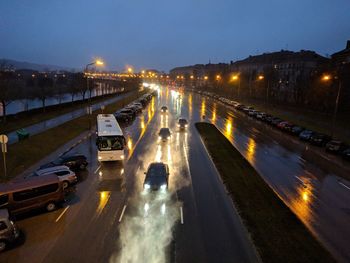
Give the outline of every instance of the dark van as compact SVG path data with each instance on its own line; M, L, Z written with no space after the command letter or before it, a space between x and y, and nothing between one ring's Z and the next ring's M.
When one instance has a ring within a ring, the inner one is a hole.
M56 209L57 205L64 202L64 192L62 182L54 175L47 175L49 176L32 177L18 180L3 184L0 185L0 208L7 208L11 214L17 214L40 208L44 208L48 211L52 211Z

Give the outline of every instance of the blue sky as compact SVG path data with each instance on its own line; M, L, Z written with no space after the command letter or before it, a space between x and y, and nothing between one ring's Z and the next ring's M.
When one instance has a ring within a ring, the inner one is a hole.
M176 66L200 63L206 63L211 59L212 63L223 62L244 58L249 55L285 49L294 50L307 49L314 50L322 55L330 54L344 48L347 39L350 39L350 0L344 0L293 0L180 0L176 1L160 0L143 1L139 0L94 0L1 0L0 5L0 57L32 62L81 68L95 57L101 57L106 61L108 68L122 70L127 65L134 65L137 69L146 68L154 68L166 71Z

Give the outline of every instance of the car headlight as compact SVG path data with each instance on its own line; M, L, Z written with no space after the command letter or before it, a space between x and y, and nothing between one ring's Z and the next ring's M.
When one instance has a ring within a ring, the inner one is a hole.
M159 135L159 139L162 139L161 135L160 137Z
M150 185L148 184L144 184L144 189L147 189L145 190L150 189Z
M180 124L177 124L177 127L180 127Z
M160 186L161 191L162 190L166 190L167 188L167 186L168 185L164 184Z
M120 157L123 161L125 157L126 156L122 155Z
M167 139L170 139L171 137L172 136L168 136Z
M98 160L102 160L102 157L100 156L98 156Z
M188 127L188 124L185 124L185 127Z

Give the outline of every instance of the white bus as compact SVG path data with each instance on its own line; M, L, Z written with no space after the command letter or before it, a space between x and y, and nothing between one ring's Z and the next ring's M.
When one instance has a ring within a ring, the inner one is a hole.
M125 138L121 129L113 114L98 114L97 119L97 136L96 143L98 150L98 161L102 162L105 161L117 161L124 160L125 156L124 153L124 149L126 144L125 142Z

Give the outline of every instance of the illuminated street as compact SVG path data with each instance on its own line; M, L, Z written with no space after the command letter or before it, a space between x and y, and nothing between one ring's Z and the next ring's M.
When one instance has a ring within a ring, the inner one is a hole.
M96 159L95 139L90 138L72 151L86 153L90 164L87 171L81 173L76 193L71 195L65 207L52 213L20 218L18 225L26 234L25 244L1 254L1 262L26 262L26 258L31 257L33 262L71 262L75 260L82 262L137 262L146 257L151 259L147 262L214 262L219 257L221 262L256 262L257 258L246 231L237 215L213 165L192 124L204 116L207 120L217 124L225 135L235 144L242 153L258 170L286 203L317 236L340 257L349 258L349 234L346 226L349 216L346 212L349 208L349 191L339 184L339 180L346 185L350 185L346 179L336 176L331 164L327 164L325 169L316 168L315 164L304 151L303 145L286 141L283 134L265 135L270 128L258 123L234 111L226 109L218 103L193 93L179 94L164 88L130 127L126 127L124 132L127 138L128 157L124 165L113 163L99 164ZM144 174L150 162L161 161L168 163L170 169L169 190L158 193L149 193L142 189ZM169 127L172 132L170 141L166 142L159 141L157 134L161 127ZM187 130L179 132L175 121L181 116L187 118L190 124ZM166 104L170 111L166 114L160 113L159 108ZM85 251L78 255L75 251ZM270 169L272 162L274 169Z

